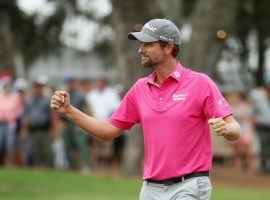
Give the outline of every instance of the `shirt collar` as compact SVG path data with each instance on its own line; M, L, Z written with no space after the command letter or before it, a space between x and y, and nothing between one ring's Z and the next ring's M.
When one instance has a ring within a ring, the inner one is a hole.
M180 82L180 80L184 71L185 68L182 65L178 60L176 66L174 70L168 77L171 77L178 82ZM155 84L156 73L156 69L154 72L149 75L147 79L147 83L158 86L156 82Z

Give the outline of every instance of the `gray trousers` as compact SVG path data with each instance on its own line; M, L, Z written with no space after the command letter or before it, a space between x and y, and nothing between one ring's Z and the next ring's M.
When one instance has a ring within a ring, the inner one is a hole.
M189 179L188 179L182 182L177 183L172 185L166 185L154 183L152 183L145 181L143 183L140 194L140 200L210 200L212 187L211 184L209 177L197 177Z

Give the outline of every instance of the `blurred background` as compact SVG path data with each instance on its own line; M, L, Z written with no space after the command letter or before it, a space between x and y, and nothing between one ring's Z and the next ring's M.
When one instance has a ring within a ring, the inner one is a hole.
M236 0L232 1L212 0L140 0L132 1L110 0L0 0L0 168L0 191L5 199L17 199L11 192L19 180L15 179L5 178L5 174L26 174L32 171L19 171L23 169L46 169L64 172L76 171L91 177L108 175L140 177L143 164L143 143L140 126L135 127L112 142L104 143L89 136L63 118L50 111L50 95L56 90L64 89L70 92L73 105L98 119L108 119L117 107L125 93L137 79L152 72L140 67L139 43L127 41L127 33L134 31L139 31L146 22L153 18L168 18L178 26L181 32L182 42L179 59L184 66L193 70L207 73L217 84L235 112L235 118L239 121L243 133L240 139L233 144L213 135L214 162L213 177L214 184L227 187L260 189L256 194L270 196L266 191L270 189L270 42L270 0ZM249 193L244 197L237 196L223 197L218 194L231 193L219 188L214 194L215 199L245 199L256 197ZM130 190L130 199L137 199L139 189L133 194ZM102 199L100 191L93 199ZM70 199L79 199L73 194L69 193ZM48 177L58 175L48 173ZM30 192L24 196L29 199ZM64 196L55 196L56 200ZM35 195L34 199L42 199ZM5 189L4 183L8 183ZM262 195L259 199L265 199Z

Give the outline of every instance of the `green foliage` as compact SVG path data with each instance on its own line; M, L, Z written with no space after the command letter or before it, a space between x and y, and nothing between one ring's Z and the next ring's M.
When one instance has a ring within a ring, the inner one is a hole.
M18 45L20 46L22 54L25 60L26 64L30 63L38 57L38 56L42 55L55 54L58 49L61 45L59 38L60 32L61 34L62 25L65 19L66 14L60 6L55 13L51 16L50 16L42 22L42 24L35 24L36 15L29 16L22 14L20 19L20 27L14 25L14 32L16 36L15 38L18 38Z
M107 68L109 68L116 63L116 52L114 50L114 45L111 41L107 39L108 40L103 40L95 43L94 46L93 51L104 61L105 65L104 67Z
M32 63L31 62L41 55L53 53L61 46L59 38L64 20L65 20L66 14L62 7L57 7L55 12L50 16L44 20L40 23L37 23L37 14L29 15L25 14L24 12L20 10L15 1L8 1L8 3L4 3L0 4L2 11L6 12L10 21L5 21L1 23L9 23L12 31L14 49L16 49L16 52L22 54L26 64Z
M183 16L187 17L191 17L189 16L192 15L193 9L195 4L197 0L183 0Z
M77 6L76 0L50 0L51 2L55 2L56 8L52 15L48 16L40 21L38 14L29 15L20 10L17 5L15 0L11 1L2 1L0 4L0 10L6 12L8 15L13 36L13 44L15 48L17 53L21 53L27 66L37 58L42 55L48 55L58 53L58 51L62 46L60 39L60 35L65 21L68 14L75 15L73 16L80 15L92 19L93 15L90 13L84 12L78 9ZM9 23L7 21L1 23Z
M100 19L96 19L93 11L82 10L78 6L78 0L47 0L55 3L56 8L52 15L40 20L38 14L28 15L19 8L16 0L0 0L0 14L9 16L7 21L0 19L0 23L6 24L11 27L13 38L12 44L14 45L15 53L21 53L27 66L41 55L45 55L56 54L62 46L60 38L64 22L67 20L67 16L83 16L96 21L101 25L110 25L115 31L119 31L112 22L114 17L113 14ZM267 43L270 33L270 26L268 25L270 18L270 0L239 0L239 5L237 8L237 15L236 19L232 24L233 29L229 32L229 36L235 37L242 45L241 52L237 52L240 56L240 60L244 63L248 57L247 37L251 30L257 30L259 34L259 44L265 44L266 47L261 50L260 54L264 55L265 50L270 43ZM128 26L124 29L132 31L134 25L139 23L143 24L151 18L158 17L168 17L161 10L158 1L153 2L141 0L133 1L111 0L113 7L113 13L116 12L119 17L125 23L120 26ZM115 63L117 58L115 48L115 44L106 38L102 41L95 42L94 51L105 59L108 64ZM175 18L181 18L181 24L193 17L194 17L194 9L199 1L197 0L182 0L181 9L179 9L179 15ZM260 65L263 65L265 57L260 55ZM212 2L208 0L202 3L206 4ZM218 19L212 19L217 22Z

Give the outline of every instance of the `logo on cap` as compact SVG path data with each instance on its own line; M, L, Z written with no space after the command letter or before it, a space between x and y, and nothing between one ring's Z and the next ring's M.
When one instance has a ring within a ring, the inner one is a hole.
M160 36L160 39L165 40L169 42L173 42L173 39L172 38L168 38L163 36Z
M155 32L157 29L154 27L150 25L148 24L150 23L146 23L144 26L144 28L146 28L152 31L153 32Z

